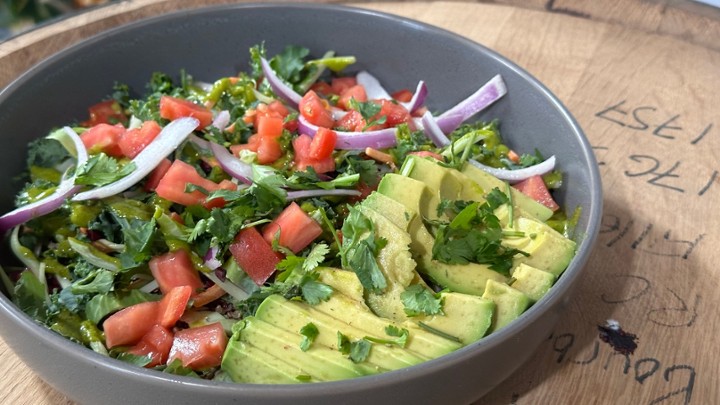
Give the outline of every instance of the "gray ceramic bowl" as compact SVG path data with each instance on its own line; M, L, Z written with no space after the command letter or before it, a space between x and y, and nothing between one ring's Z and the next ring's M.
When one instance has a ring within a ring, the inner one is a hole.
M369 11L333 6L281 5L237 5L174 13L127 25L102 34L59 53L33 68L0 93L0 130L3 146L0 161L0 173L19 173L23 167L25 145L29 140L45 135L50 128L85 117L87 106L108 95L115 80L126 83L141 92L152 71L175 73L184 68L197 79L208 80L246 68L249 47L264 40L270 56L289 44L305 45L319 55L328 49L357 56L359 69L369 69L385 83L412 88L420 78L428 82L430 107L441 112L498 73L503 75L510 94L483 114L485 118L500 118L506 142L529 149L536 146L543 152L559 156L559 168L566 173L564 190L556 196L564 207L583 206L578 229L579 252L550 293L508 327L452 354L412 367L382 375L331 383L284 386L226 384L176 377L134 367L102 356L74 344L35 324L0 293L0 331L13 350L46 381L79 402L111 404L163 403L184 404L237 402L274 404L295 402L312 403L468 403L487 393L521 366L550 334L581 274L598 230L601 207L601 185L593 153L579 126L560 101L533 77L508 60L482 46L448 32L410 20ZM9 211L17 187L9 176L2 176L0 211ZM3 263L13 260L4 252Z

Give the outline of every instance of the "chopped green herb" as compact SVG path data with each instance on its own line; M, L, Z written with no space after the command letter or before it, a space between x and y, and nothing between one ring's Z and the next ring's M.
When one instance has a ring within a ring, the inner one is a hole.
M427 288L418 284L410 285L404 292L402 292L400 297L403 304L405 313L409 316L430 315L442 314L442 299Z
M303 337L300 343L300 349L303 351L307 351L315 340L319 333L318 328L312 323L308 323L301 328L299 332Z

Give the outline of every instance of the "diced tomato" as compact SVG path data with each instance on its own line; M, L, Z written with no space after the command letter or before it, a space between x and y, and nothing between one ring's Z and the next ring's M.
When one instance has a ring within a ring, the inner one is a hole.
M214 198L211 200L203 202L204 207L208 209L217 208L221 208L225 206L226 202L223 198ZM225 179L217 184L217 189L228 190L233 191L237 190L237 185L231 181Z
M90 128L79 136L89 153L98 153L103 152L108 155L115 157L123 157L123 153L119 146L119 141L121 137L125 132L125 128L120 124L113 125L101 123Z
M144 302L127 307L115 313L109 317L102 323L106 341L106 346L109 348L126 345L133 345L139 342L145 334L147 334L155 324L159 308L159 302Z
M180 160L175 160L156 186L155 191L159 196L173 202L184 205L196 205L204 203L207 196L198 190L195 190L189 193L185 192L186 184L192 184L201 187L209 192L215 191L219 189L218 184L201 176L194 167Z
M173 344L174 337L171 331L159 325L154 325L141 339L135 346L128 350L128 353L140 356L148 356L151 362L144 367L150 368L166 363Z
M267 115L261 115L256 118L257 125L256 132L262 137L269 137L276 138L282 135L283 129L283 119L279 117Z
M186 309L189 301L194 292L193 289L190 285L181 285L172 288L166 293L164 295L159 304L157 323L166 328L172 328L182 316Z
M321 81L317 81L317 82L313 84L310 88L310 90L316 91L315 92L323 95L326 96L333 94L333 91L331 87L327 82Z
M124 155L132 159L136 156L159 135L162 129L158 123L152 120L150 121L145 121L140 128L136 128L129 130L122 135L118 141L118 145Z
M293 146L295 153L295 166L297 170L302 171L306 170L310 165L318 173L326 173L335 170L335 162L332 156L322 159L314 159L310 157L310 150L312 145L313 139L308 135L303 134L293 140Z
M330 157L334 150L337 140L337 133L331 129L319 128L312 140L308 154L311 159L321 160Z
M188 100L164 95L160 98L159 108L161 117L170 120L174 120L183 117L192 117L198 119L200 122L200 128L204 128L211 124L213 120L213 116L212 111L204 106L196 104Z
M228 342L227 336L222 326L219 322L199 327L181 330L176 332L171 350L169 355L168 362L172 362L176 359L180 359L183 365L194 370L199 370L219 366L224 352Z
M281 146L277 137L275 137L264 135L259 136L259 141L257 149L257 159L258 163L263 165L273 163L283 155L283 151Z
M359 132L363 131L366 125L366 122L362 116L361 113L355 110L351 110L336 122L335 127L345 131L352 132Z
M289 115L289 111L285 105L281 102L278 100L274 100L268 104L268 111L274 112L278 114L282 118L284 118Z
M309 122L320 127L332 128L334 121L330 110L329 110L327 102L318 96L314 91L309 90L302 98L298 106L300 114Z
M364 86L360 85L356 85L345 89L340 96L337 102L337 106L341 108L346 110L350 109L350 100L353 99L358 102L367 102L367 95Z
M244 144L238 144L230 146L230 150L234 156L239 156L242 150L249 150L257 153L258 148L260 144L260 135L255 134L248 137L248 143Z
M228 247L238 265L242 268L257 285L263 285L268 278L275 272L275 266L281 261L281 255L273 250L271 244L267 242L254 226L241 230L236 236L234 242Z
M370 186L363 182L359 182L355 188L360 192L360 196L351 196L348 200L352 203L356 203L362 201L374 191L377 189L378 184L375 184L375 186Z
M355 77L350 76L346 77L333 78L331 81L331 89L333 93L337 95L341 95L344 91L353 86L357 85L357 81Z
M435 159L441 162L445 161L444 160L443 156L435 152L429 151L414 151L407 154L423 157L430 157Z
M161 161L155 169L151 172L146 181L143 187L146 191L154 191L162 178L168 171L172 164L170 160L166 158Z
M264 228L263 232L263 236L266 241L271 244L279 230L280 234L278 243L296 253L300 252L319 236L322 234L322 229L319 224L301 209L299 205L293 202L281 212L279 216Z
M559 206L552 197L543 180L539 174L531 177L513 185L513 186L524 194L530 197L554 211L559 210Z
M406 108L399 104L393 102L389 100L378 100L381 104L381 108L380 112L375 116L377 117L386 116L385 127L394 127L402 123L407 123L410 119L410 115Z
M411 101L414 94L408 89L402 89L391 94L391 97L396 100L400 102L407 102Z
M122 108L118 102L114 100L107 100L93 105L88 109L89 119L81 123L82 126L87 127L91 127L101 123L110 124L124 124L127 120L127 116L123 113Z
M183 286L187 286L191 287L193 294L203 286L198 273L193 264L189 255L186 251L181 249L158 256L152 258L149 262L149 266L152 274L157 282L162 293L167 295L174 287Z

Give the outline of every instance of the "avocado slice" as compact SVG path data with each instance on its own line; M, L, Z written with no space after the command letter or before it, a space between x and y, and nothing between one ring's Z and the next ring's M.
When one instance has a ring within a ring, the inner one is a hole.
M294 384L301 383L299 376L303 375L304 371L252 345L241 340L232 339L228 344L223 356L221 367L230 377L235 382L274 384Z
M533 303L537 301L545 295L553 285L557 278L554 274L550 273L522 263L514 269L512 276L514 280L511 284L512 287L524 293L531 299Z
M351 300L336 297L329 299L337 302L333 302L326 306L340 311L321 311L316 307L296 301L290 301L278 295L274 295L265 299L258 309L255 317L288 331L297 331L309 323L313 323L320 332L315 340L315 344L322 345L332 348L337 351L338 331L353 340L361 339L366 336L372 336L377 338L386 339L385 327L393 323L375 316L366 308ZM401 348L396 346L374 345L366 362L376 368L377 372L411 366L432 358L406 348ZM360 322L353 318L359 312L369 315ZM362 325L362 328L355 325Z
M529 254L529 256L517 255L513 261L515 267L523 263L551 273L557 277L566 269L575 254L576 244L573 240L566 238L546 224L526 218L518 218L516 222L516 229L525 233L526 237L518 238L508 238L503 241L503 245L519 249Z
M417 262L418 270L426 275L438 284L457 292L476 295L483 295L487 280L491 279L503 283L507 282L508 278L484 265L473 263L461 265L443 263L432 259L432 250L434 239L423 223L421 214L423 202L433 198L433 194L424 182L396 174L385 174L378 187L378 192L402 204L411 216L408 231L412 238L411 250ZM434 211L437 204L431 209ZM435 197L435 201L440 201Z
M505 284L499 283L492 280L488 280L483 297L495 302L496 308L490 332L493 332L505 326L513 320L520 316L531 304L531 299L523 293L512 287Z
M313 342L308 350L303 352L300 347L302 336L297 332L288 331L266 322L256 317L250 317L244 320L244 324L239 333L240 340L274 356L300 370L300 374L310 376L311 381L329 381L353 378L377 373L376 369L367 364L356 364L337 350L331 348L317 342Z
M534 200L511 186L510 190L514 205L522 211L528 214L533 218L543 222L547 221L553 214L552 210ZM505 189L507 183L470 164L466 163L460 172L471 179L487 192L493 188Z

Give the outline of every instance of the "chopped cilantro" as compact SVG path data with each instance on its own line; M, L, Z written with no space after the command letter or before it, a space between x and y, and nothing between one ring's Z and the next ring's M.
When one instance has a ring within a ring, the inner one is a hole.
M26 161L28 167L35 166L48 168L53 167L64 161L71 156L58 140L46 138L40 138L29 143L28 148L28 153Z
M318 328L312 323L308 323L301 328L299 332L303 337L300 343L300 349L303 351L307 351L315 340L319 333Z
M491 191L486 197L487 201L482 204L475 202L467 204L461 203L442 203L442 209L446 212L455 210L454 217L449 223L438 221L434 222L435 230L435 241L433 247L433 258L444 263L453 264L466 264L470 262L482 264L488 264L491 269L507 275L512 266L513 257L518 254L527 254L519 250L503 246L501 242L504 234L499 220L494 214L494 210L501 205L509 202L507 195L496 188ZM456 210L462 207L460 211Z
M103 186L114 182L126 176L135 170L135 162L130 162L126 164L121 164L115 159L103 153L99 153L90 157L84 165L78 168L77 175L75 179L75 184L84 185Z
M437 295L433 293L428 289L419 284L415 284L408 287L405 291L401 293L400 297L403 304L405 313L409 316L430 315L442 314L442 299Z
M374 343L388 345L396 345L400 347L404 347L407 345L407 341L409 337L409 332L407 329L398 327L393 325L388 325L385 329L386 334L394 338L395 339L384 339L367 336L366 335L364 339Z
M355 363L359 363L365 361L369 355L372 348L372 342L364 338L352 342L347 336L338 331L337 333L338 341L338 349L342 354L347 355Z
M383 291L387 286L387 282L377 262L376 257L380 249L384 247L387 241L381 238L376 240L375 227L372 221L355 208L349 207L349 213L342 227L343 239L340 253L343 268L354 271L357 275L361 283L366 290L376 293Z
M366 124L363 131L373 126L384 124L387 120L387 116L385 115L378 116L382 107L381 105L372 101L361 102L357 101L353 98L349 102L349 107L354 110L358 111L366 122Z

